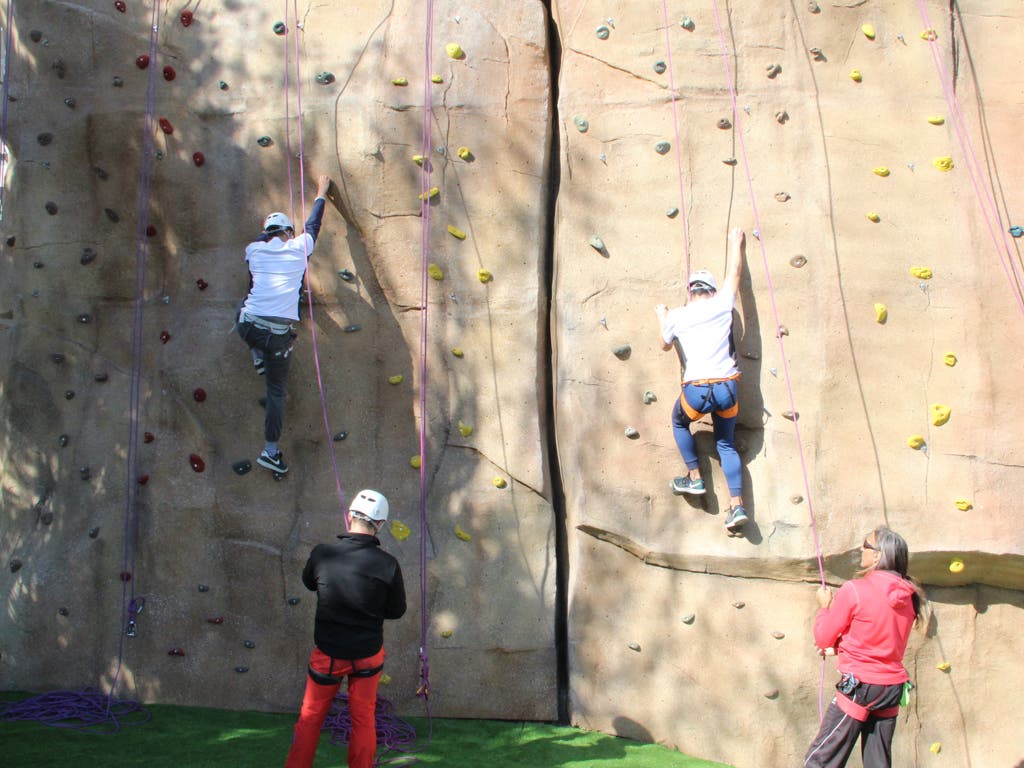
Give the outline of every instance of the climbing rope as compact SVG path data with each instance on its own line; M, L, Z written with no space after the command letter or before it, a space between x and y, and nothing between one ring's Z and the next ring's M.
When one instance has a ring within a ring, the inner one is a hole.
M661 1L666 44L666 62L668 70L676 152L675 153L678 176L680 207L680 218L685 259L684 279L688 279L691 269L691 262L688 229L687 210L684 187L684 178L682 164L682 151L677 104L677 95L674 78L674 69L672 61L672 50L670 34L671 25L668 20L667 0Z
M736 135L738 139L748 188L755 227L754 233L760 247L766 282L771 304L775 331L791 412L794 416L793 423L809 514L821 587L826 585L819 533L813 507L810 478L805 458L796 405L783 337L776 298L772 282L767 253L754 191L738 103L734 78L729 63L729 54L721 21L721 17L717 0L712 0L722 59L731 100ZM823 719L824 712L823 701L825 662L823 657L819 695L819 720Z
M13 0L8 0L7 5L3 49L3 76L2 95L3 103L0 109L0 221L2 221L4 212L3 205L9 159L7 143L7 130L9 95L11 50L13 45Z
M997 205L994 200L990 186L984 183L984 174L966 126L952 82L943 64L936 35L925 35L937 72L973 186L989 232L1019 310L1024 316L1024 277L1021 266L1015 258ZM926 30L933 29L924 0L918 0L919 13Z
M10 722L19 721L34 721L55 727L84 731L99 734L115 734L123 727L144 724L152 716L139 702L113 699L111 695L88 689L80 692L66 691L53 691L16 702L0 704L0 719Z

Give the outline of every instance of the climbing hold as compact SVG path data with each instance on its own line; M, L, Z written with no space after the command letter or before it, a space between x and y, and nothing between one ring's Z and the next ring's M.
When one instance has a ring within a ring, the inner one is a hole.
M221 79L218 83L218 88L223 91L224 91L228 90L229 86L227 82L222 80Z
M913 449L917 450L922 448L925 443L924 438L920 435L914 434L907 438L907 445Z
M695 619L695 613L688 613L681 618L682 622L688 625L694 624Z
M796 268L801 268L807 264L807 260L805 256L801 255L794 255L789 261L790 265Z
M425 156L421 155L413 155L411 158L413 162L422 167L425 160L426 160Z
M74 390L67 390L64 392L64 396L66 400L71 400L75 397L75 393Z
M136 66L140 69L145 69L148 67L150 60L149 56L146 54L142 54L137 57L135 61Z
M436 281L439 281L443 279L443 271L437 264L431 263L428 267L428 273L430 277Z
M104 212L108 219L113 223L119 223L119 216L115 210L109 208L105 208Z
M671 207L665 211L668 218L675 218L680 212L678 207Z
M69 436L66 434L61 434L58 439L59 444L62 448L67 446L69 442Z
M113 76L112 81L112 86L119 88L123 86L123 79L119 76Z
M199 473L203 472L205 469L205 462L201 457L194 453L189 455L189 463L194 472Z
M684 16L679 23L680 26L688 31L693 31L695 28L695 24L693 20L688 16Z
M784 124L788 121L789 117L788 112L784 110L782 110L775 113L775 118L779 124Z
M176 657L183 657L186 655L185 650L179 647L175 647L168 651L168 655Z
M248 639L243 641L243 646L248 649L253 649L256 647L256 643L253 641Z
M943 358L944 364L950 367L952 367L956 365L958 361L956 355L952 353L946 353Z
M460 358L464 357L464 351L459 347L455 347L451 349L451 353L454 357Z
M636 652L641 652L641 647L637 642L633 642L628 643L628 648Z
M630 439L635 439L639 438L639 431L635 428L631 426L627 426L624 431L625 436Z
M468 147L464 146L460 146L457 150L456 154L459 158L467 161L472 159L473 155L471 151Z
M627 344L614 347L612 351L615 356L621 360L625 360L629 358L631 354L631 346Z
M799 418L799 413L792 411L785 411L781 414L783 418L792 421L796 422Z
M241 460L232 464L232 468L235 473L240 476L247 474L252 468L252 466L249 460Z
M315 79L318 84L327 85L331 84L335 81L335 77L332 73L328 71L324 71L316 74Z
M494 278L491 272L485 269L481 269L477 271L477 276L480 282L485 284L489 282Z
M204 165L205 161L205 155L201 152L197 151L192 154L192 159L195 166L200 167Z
M270 136L263 135L265 136L260 136L257 140L257 144L261 147L265 148L270 146L274 143Z
M173 134L174 130L173 126L170 122L166 117L159 117L159 124L161 129L165 134L169 135Z
M89 324L92 318L89 314L85 313L79 315L77 319L80 324Z
M496 488L500 489L504 489L507 485L507 481L503 478L499 476L494 478L493 483Z
M783 632L779 631L773 631L771 634L773 638L777 639L778 640L784 639L785 635Z
M431 81L436 84L440 84L443 83L443 77L439 74L433 74L431 77Z
M343 280L347 282L354 282L354 274L350 270L346 269L338 270L338 276Z
M447 229L450 234L457 239L462 240L466 240L466 233L453 225L448 225Z
M273 32L277 35L285 35L287 31L287 28L284 22L278 21L273 24Z
M33 267L37 269L41 269L45 266L43 262L38 261L34 261L36 262L33 262Z
M214 625L221 625L224 621L224 617L207 617L207 622Z
M767 76L769 79L773 79L783 70L780 64L775 63L767 66L766 69Z
M936 665L936 668L940 671L944 672L948 672L951 668L951 663L947 661L943 661Z
M334 434L332 438L334 442L338 442L342 441L346 439L348 435L348 431L340 431Z
M774 688L769 690L763 691L762 694L766 699L773 700L778 698L780 692L778 688Z
M154 442L156 436L151 432L145 432L143 437L144 443L148 444Z
M59 210L57 204L51 201L46 202L44 207L48 214L52 215L56 215Z
M927 41L932 42L937 40L937 33L934 29L930 28L925 28L920 34L921 39Z
M411 467L415 469L420 469L422 464L420 455L415 455L411 457L409 462Z
M661 141L656 143L654 148L657 153L663 155L669 152L671 148L671 144L666 141Z
M171 335L165 330L161 332L159 337L161 342L165 344L171 339Z
M934 754L939 754L941 751L941 742L934 742L930 745L929 750Z
M15 559L10 562L10 572L14 573L21 569L22 565L22 561Z
M393 520L391 523L390 530L394 538L399 541L404 541L411 533L411 529L405 524L397 520Z
M958 574L962 572L965 568L965 564L962 558L954 557L951 561L949 565L949 571L954 574Z
M881 177L888 177L891 173L888 167L881 166L873 169L873 173Z
M435 186L431 188L426 192L422 193L417 197L421 200L426 200L431 199L437 196L440 192L439 188Z
M774 195L775 199L779 202L786 202L792 198L788 193L784 192L779 192Z
M32 41L37 43L42 40L42 31L33 29L29 31L29 36Z
M737 165L737 158L731 157L723 160L722 162L727 165L732 166Z
M937 126L943 125L945 121L944 117L940 116L931 116L926 119L931 124Z
M445 52L450 58L458 60L465 58L465 53L459 44L455 43L448 43L445 47Z
M932 163L935 168L941 171L946 172L950 171L954 166L952 157L944 156L946 157L938 157L933 159Z
M203 593L205 593L209 591L209 587L207 585L203 584L198 584L197 587L198 592Z
M196 279L197 288L202 291L209 287L209 283L202 278Z
M799 504L803 501L803 497L799 494L795 494L790 497L790 502L794 504Z
M194 18L193 13L191 10L186 9L181 12L179 18L180 22L183 27L189 27L192 23Z
M396 374L388 378L388 383L392 385L396 385L401 384L405 377L401 374Z
M973 507L972 503L968 500L963 498L958 498L954 503L958 510L963 511L970 511Z
M820 6L815 0L811 0L808 4L808 9L811 13L816 14L820 12Z
M589 127L589 122L582 116L577 114L573 117L573 121L575 126L579 132L586 133Z
M146 229L146 233L147 237L152 237L156 236L157 232L155 225L149 224ZM169 302L169 297L164 297L164 302L167 303Z
M809 52L813 57L815 61L826 61L826 58L821 48L813 47L809 49Z
M131 581L132 576L131 572L127 571L122 571L119 575L120 580L124 583Z
M657 401L657 397L655 393L650 390L646 390L643 394L642 398L643 404L648 405Z
M169 82L174 80L176 77L176 72L174 68L170 65L166 65L163 69L163 76L165 80Z
M605 25L601 25L596 28L595 33L598 39L604 40L608 39L610 34L610 30L608 26Z
M236 673L243 674L249 671L249 667L243 666L237 666L233 668Z
M909 271L912 276L922 280L929 280L933 275L932 270L926 267L914 266Z
M149 480L149 474L142 474L137 479L137 483L140 485L146 485Z
M38 143L42 146L48 146L52 142L53 138L53 134L45 132L37 135L37 139Z
M193 397L196 402L205 402L207 395L203 388L196 388L193 392Z
M392 84L396 86L408 86L408 79L405 77L397 77L392 79Z
M881 218L877 212L871 211L866 214L866 217L871 221L875 223L880 222Z
M455 536L459 539L467 542L471 540L472 536L464 530L457 524L454 529Z
M731 128L732 124L730 120L724 117L717 120L717 126L719 129L726 130Z
M450 629L446 629L442 631L441 630L440 634L442 638L448 638L452 637L454 631Z
M603 252L605 248L605 245L602 238L597 235L593 235L589 238L588 243L591 247L600 252Z
M779 325L777 332L777 338L789 335L789 329L784 325Z
M951 414L951 409L947 406L939 403L935 403L930 405L931 422L933 426L941 426L945 424L949 421Z
M732 603L733 607L737 609L741 609L745 606L745 602L741 601L736 601Z
M292 597L287 600L288 605L295 606L301 603L301 597Z
M99 527L94 527L88 532L88 536L92 539L96 539L99 535L100 529Z
M64 100L65 105L70 108L74 109L76 105L76 100L72 97L66 97Z
M458 430L463 437L467 437L471 435L473 431L473 426L463 423L461 420L457 422L457 426Z
M870 40L874 40L876 36L875 30L872 24L864 24L861 28L862 33Z
M1014 225L1009 228L1009 233L1015 238L1019 238L1024 236L1024 228L1018 225Z
M861 73L858 69L854 69L850 71L849 77L855 82L861 82L863 78Z
M124 0L115 0L114 5L116 10L122 13L126 13L126 5Z
M658 74L662 74L666 71L667 67L666 63L662 60L654 61L653 67L654 71Z

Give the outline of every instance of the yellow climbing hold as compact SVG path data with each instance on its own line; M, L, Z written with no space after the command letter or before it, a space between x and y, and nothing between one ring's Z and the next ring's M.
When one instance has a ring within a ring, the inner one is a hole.
M883 167L877 167L872 170L877 175L881 177L886 177L890 175L890 169L887 167L881 166Z
M425 156L421 155L412 155L412 161L421 167L426 159Z
M465 146L458 147L457 153L458 157L464 160L468 159L472 156L472 152L469 148Z
M473 430L472 426L464 423L460 420L457 424L458 429L460 433L463 437L468 437L472 434Z
M951 353L946 353L943 358L944 364L950 367L957 365L958 360L955 354Z
M438 195L440 191L438 187L433 187L426 192L422 193L417 197L421 200L431 199Z
M410 458L410 466L415 469L421 469L421 455L415 455Z
M876 317L876 322L883 325L887 319L887 308L885 304L879 303L875 303L874 306Z
M392 376L388 378L388 383L392 385L396 385L401 384L405 377L401 374L397 374Z
M494 478L493 483L497 489L503 489L507 486L507 482L504 478L499 476Z
M443 271L437 264L431 263L428 267L428 273L430 277L436 281L441 281L443 278Z
M465 57L465 53L459 44L455 43L448 43L445 47L446 54L453 59L461 59Z
M954 574L958 574L962 572L965 568L965 564L962 559L958 557L954 557L951 561L949 565L949 571Z
M875 223L880 222L881 218L877 212L871 211L866 214L866 217L871 221Z
M939 754L941 751L941 742L935 742L930 745L929 750L934 754Z
M454 531L457 538L463 541L471 541L472 536L464 530L458 525L456 525Z
M910 268L910 274L919 279L926 280L931 279L933 275L932 270L926 267L917 266Z
M392 681L391 676L385 672L381 672L379 679L379 683L383 685L389 685Z
M450 350L452 355L458 358L462 358L464 355L464 351L459 347L455 347Z
M951 669L951 665L948 661L944 661L936 665L936 667L939 671L946 672Z
M937 34L935 30L931 28L925 28L920 34L921 39L928 41L933 41L937 40Z
M393 79L392 80L392 84L396 86L408 86L408 79L405 77L398 77Z
M874 40L876 36L875 30L872 24L864 24L861 28L862 33L870 40Z
M443 83L443 79L441 75L436 73L431 76L431 81L435 84L439 84Z
M913 449L919 449L924 446L924 438L920 435L915 434L908 437L907 441L907 445Z
M449 629L445 629L440 633L442 638L450 638L453 634L453 630Z
M961 511L970 511L973 507L972 503L968 500L964 498L959 498L954 502L957 509Z
M397 520L392 520L390 528L393 537L399 541L404 541L411 533L411 529L403 523Z
M477 271L477 276L481 283L486 283L490 282L494 278L491 272L485 269L481 269Z
M462 240L466 240L466 233L453 225L448 225L447 229L450 234L456 238Z
M946 172L950 171L954 166L952 157L938 157L933 159L932 163L935 168L941 171Z
M930 406L931 422L933 426L940 426L945 424L948 422L951 415L951 409L946 405L935 403Z
M862 77L862 73L857 69L852 69L849 75L851 79L855 82L861 82L863 78Z
M931 124L937 126L943 125L945 121L944 117L940 116L931 116L926 119Z

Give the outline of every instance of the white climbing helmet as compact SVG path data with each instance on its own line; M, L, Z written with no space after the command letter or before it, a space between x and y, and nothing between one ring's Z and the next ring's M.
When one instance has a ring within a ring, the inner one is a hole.
M717 291L717 283L713 274L707 270L698 270L690 274L688 282L688 289L692 292L696 286L705 286L713 291Z
M388 519L389 507L387 500L382 494L373 490L367 489L359 492L351 502L349 510L354 516L374 522L383 522Z
M272 212L264 219L264 232L271 234L275 234L285 230L294 230L293 224L287 215L281 212Z

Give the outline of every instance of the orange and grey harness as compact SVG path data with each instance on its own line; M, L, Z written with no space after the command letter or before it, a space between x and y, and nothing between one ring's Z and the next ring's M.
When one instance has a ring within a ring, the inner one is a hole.
M737 373L729 377L691 381L683 381L680 399L680 405L683 411L691 421L696 421L709 412L724 418L732 418L738 415L739 405L731 387L725 386L716 386L738 379L741 374ZM699 390L700 404L696 408L687 401L686 394L687 386Z

